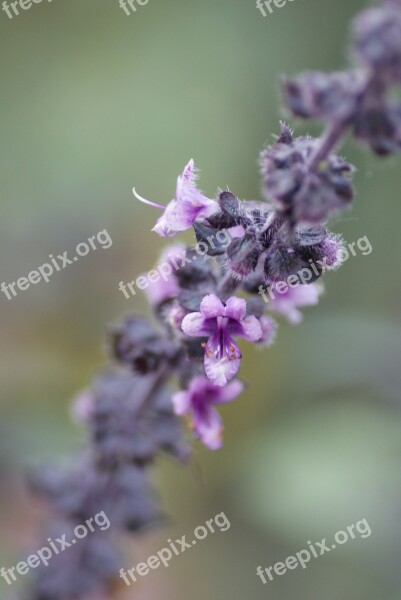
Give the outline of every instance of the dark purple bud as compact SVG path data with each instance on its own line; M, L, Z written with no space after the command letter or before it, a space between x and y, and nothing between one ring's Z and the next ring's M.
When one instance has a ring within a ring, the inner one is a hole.
M264 190L267 197L275 200L281 212L289 218L292 225L303 222L312 224L316 224L326 220L332 212L346 208L353 197L353 191L349 176L352 171L352 166L336 155L331 155L317 166L316 170L311 170L309 166L309 160L321 141L312 138L302 137L294 140L291 146L278 143L271 146L263 152L261 161L264 180Z
M242 279L247 276L255 270L260 254L260 250L254 236L250 234L246 234L241 238L237 238L233 240L227 250L227 265L232 276L239 279Z
M400 151L401 147L401 106L398 102L392 101L388 101L384 98L378 98L370 97L358 113L354 121L354 129L355 137L363 142L367 143L375 153L381 156L389 155Z
M345 72L330 74L322 72L307 72L293 79L284 79L282 84L286 105L294 115L305 118L329 117L340 120L354 113L361 84L360 78L355 72Z
M293 141L293 131L287 126L285 122L281 121L280 124L280 134L277 139L277 143L279 143L291 145Z
M207 221L214 230L230 229L230 228L234 227L238 224L236 220L229 214L222 211L217 211L211 216L207 218Z
M304 257L293 248L278 244L274 244L267 253L264 265L264 270L266 281L269 283L273 283L287 280L289 276L298 274L302 269L310 267L307 256ZM317 279L316 274L311 280L311 281Z
M240 202L236 196L230 192L226 191L222 191L219 196L219 203L221 208L224 213L228 215L232 218L238 223L240 219Z
M308 273L304 278L307 284L315 282L325 270L335 268L339 265L340 257L341 242L338 237L328 232L322 227L296 229L292 244L285 241L285 237L278 237L267 252L264 267L264 275L269 283L285 281L292 275L299 275L301 271L307 269Z
M125 462L143 465L151 461L159 451L166 451L179 458L183 457L188 451L181 434L180 423L173 413L169 393L165 390L152 392L152 401L147 403L151 379L140 378L128 372L115 371L105 374L97 379L94 384L94 407L88 423L93 443L103 462L111 466Z
M220 240L217 234L219 233L219 229L211 226L207 222L201 221L195 221L193 226L198 243L204 244L207 249L207 254L210 256L216 256L220 255L224 253L227 247L227 239Z
M376 76L384 81L393 82L401 82L401 11L396 8L395 1L385 7L368 9L361 13L355 20L353 24L353 52L357 59L374 70Z
M247 306L247 315L253 315L260 319L265 313L266 309L266 305L260 295L256 296L258 297L253 297L249 298L246 302ZM263 284L261 279L259 285ZM263 283L264 285L264 280Z
M327 235L327 231L324 227L318 226L313 227L299 228L296 232L296 244L301 247L305 246L309 246L318 244L322 242L326 239Z
M253 273L242 282L242 287L243 285L244 290L251 294L258 294L260 286L265 286L266 280L264 272L264 266L260 268L260 262L257 268L254 273Z
M178 301L181 307L187 311L194 312L199 310L201 301L205 295L205 291L187 290L182 290L178 296Z
M296 164L302 165L304 161L301 150L299 146L285 144L278 142L262 151L260 159L261 169L262 175L266 177L277 170L286 170L292 168Z
M265 180L265 190L269 198L276 199L280 199L282 206L290 205L293 196L300 188L304 179L304 168L300 165L294 165L294 167L290 169L280 170L273 171Z
M211 268L210 259L197 253L195 249L186 249L184 264L174 273L179 283L179 285L182 289L201 290L215 285L216 281L214 274Z
M162 518L157 499L146 472L140 467L125 464L115 472L112 480L107 474L99 482L99 501L103 500L102 510L108 515L113 527L134 532L139 531L159 523Z
M122 363L131 367L140 374L145 374L157 370L163 362L168 362L173 364L177 357L179 350L176 344L170 340L162 337L150 324L146 318L137 316L132 316L127 318L114 328L112 332L112 349L115 357Z
M338 173L331 173L328 169L309 175L301 189L296 195L294 199L293 212L296 222L302 222L316 224L323 222L334 212L342 210L348 207L353 197L353 189L349 178Z
M340 266L341 262L341 255L340 253L343 247L343 243L340 237L332 234L328 234L325 240L318 245L320 256L320 260L325 260L325 266L330 269L335 269Z
M60 600L76 598L104 598L103 592L109 588L111 581L117 580L123 559L121 553L116 549L107 532L92 532L84 539L74 546L68 547L65 552L54 553L47 566L41 564L34 572L29 596L22 596L28 600ZM74 539L73 525L80 523L59 522L56 526L48 529L47 534L52 540L63 539L70 540ZM39 546L48 546L48 542L44 539Z

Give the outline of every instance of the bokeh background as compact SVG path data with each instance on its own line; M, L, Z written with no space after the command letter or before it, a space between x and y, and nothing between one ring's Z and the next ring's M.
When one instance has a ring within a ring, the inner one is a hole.
M151 268L165 242L150 232L158 212L133 200L132 185L149 198L165 203L173 196L176 177L191 156L201 168L201 188L209 195L226 185L241 198L260 198L257 155L285 115L280 107L279 76L311 68L334 70L345 65L348 19L365 4L360 0L294 0L264 19L251 0L152 0L128 18L115 0L57 0L38 4L11 20L0 13L1 115L1 196L0 245L1 281L12 282L46 262L48 255L74 251L75 245L106 228L113 240L112 248L94 252L10 301L1 293L1 417L0 422L1 514L0 566L12 566L28 555L43 516L23 487L24 469L45 459L63 462L83 444L83 433L70 418L70 400L104 363L104 329L122 313L147 310L142 293L127 301L117 287L120 280L129 281ZM172 523L129 544L127 564L135 564L161 549L168 537L190 535L194 528L223 510L232 524L229 532L212 534L203 543L143 579L120 597L144 600L262 599L281 600L398 600L401 596L401 400L400 237L399 158L381 161L349 142L342 151L359 168L356 177L357 198L352 211L331 225L350 242L367 235L374 249L368 257L359 254L326 279L326 294L317 308L306 310L304 323L295 328L282 324L275 347L262 353L247 347L241 373L249 388L242 398L222 410L226 426L224 450L213 454L196 443L194 465L185 469L162 459L154 476ZM352 541L333 552L264 586L256 575L256 566L269 566L304 548L308 540L318 541L366 517L373 535ZM318 126L290 121L298 133L317 133ZM1 598L9 591L1 579Z

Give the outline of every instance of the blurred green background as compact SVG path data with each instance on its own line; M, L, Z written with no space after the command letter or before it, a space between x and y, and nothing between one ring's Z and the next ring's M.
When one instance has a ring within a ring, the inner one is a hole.
M153 0L128 17L114 0L56 0L36 5L11 20L0 13L1 113L1 281L15 281L48 260L106 228L113 240L112 248L92 252L50 279L19 293L11 302L1 293L1 336L2 416L0 421L1 515L0 566L13 566L31 550L41 513L23 489L24 468L41 460L65 460L83 441L83 433L70 419L70 399L104 362L104 329L122 313L148 309L141 293L128 301L118 289L119 280L129 281L151 268L165 242L149 231L159 213L133 200L132 185L145 196L164 203L173 197L176 177L192 156L201 170L201 188L209 195L226 185L241 198L260 198L257 155L285 115L280 108L278 76L312 68L331 70L345 65L348 19L365 4L359 0L294 0L264 19L250 0ZM317 308L307 309L305 323L295 328L282 324L275 347L262 353L247 347L240 376L250 385L239 400L222 410L226 428L224 449L214 454L196 444L194 466L183 469L163 459L154 474L172 525L133 542L127 564L135 564L158 551L169 537L180 537L223 510L231 522L230 531L209 536L203 543L143 579L120 598L180 600L267 598L274 600L400 600L401 594L401 411L400 235L399 158L381 161L349 142L342 151L359 168L356 177L357 198L352 211L332 224L350 242L367 235L374 249L370 256L358 255L325 279L327 292ZM256 575L256 566L269 566L304 548L308 540L318 541L365 517L371 526L372 537L352 541L333 552L264 586ZM317 132L319 128L291 121L298 133ZM1 580L2 598L8 586Z

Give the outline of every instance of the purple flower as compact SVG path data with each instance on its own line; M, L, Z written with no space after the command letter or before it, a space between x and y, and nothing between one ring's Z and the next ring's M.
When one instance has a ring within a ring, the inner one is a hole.
M185 168L181 176L177 178L176 197L164 208L164 213L158 220L153 230L161 236L174 236L177 232L186 230L192 226L196 219L210 217L218 208L217 202L206 197L196 188L196 177L194 161L191 159Z
M217 296L211 294L204 297L200 305L200 312L194 312L185 316L182 323L182 328L185 334L192 337L209 337L208 342L203 344L205 349L204 360L205 371L208 378L216 385L223 386L234 377L239 368L242 355L238 346L232 336L244 338L252 342L258 341L262 336L262 330L259 320L254 316L246 316L246 304L245 300L231 296L224 305Z
M274 299L269 300L269 308L275 312L283 315L292 325L299 324L303 319L303 315L298 309L305 306L318 305L319 297L323 291L323 286L315 283L307 285L301 285L297 287L289 287L284 293L278 294L276 290L272 289L274 293Z
M177 268L177 261L182 260L185 255L185 246L182 244L175 244L167 247L162 253L159 259L157 269L159 274L159 278L152 281L144 274L150 284L145 288L144 292L148 299L152 307L159 306L164 302L171 299L176 298L179 292L179 287L174 270Z
M192 427L195 434L209 449L216 450L220 448L222 444L222 438L221 436L223 429L221 418L213 406L233 401L243 390L243 385L239 380L234 380L224 387L219 386L212 383L204 376L197 376L191 382L186 391L180 391L173 395L172 400L174 408L176 414L181 416L187 414L192 415Z

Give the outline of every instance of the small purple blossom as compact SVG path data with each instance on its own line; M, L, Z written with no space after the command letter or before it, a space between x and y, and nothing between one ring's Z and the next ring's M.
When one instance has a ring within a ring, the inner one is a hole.
M197 219L209 216L218 209L216 201L210 199L203 195L196 187L196 174L194 161L191 159L184 169L183 174L177 178L176 194L175 198L165 207L163 215L159 218L156 224L152 230L162 236L172 236L191 227Z
M268 298L269 305L269 309L276 313L280 314L286 318L288 322L294 325L299 324L303 319L303 315L298 308L317 305L320 297L324 289L320 284L313 283L309 285L300 285L297 287L289 287L282 293L278 293L272 288L273 299Z
M185 334L192 337L209 337L208 341L204 343L204 364L207 377L218 386L223 386L234 377L238 371L242 355L233 337L241 337L251 342L257 342L262 336L262 329L259 321L254 315L246 316L246 304L245 300L231 296L224 304L215 294L211 294L202 299L199 312L190 313L183 319L182 328Z
M222 444L222 435L223 427L221 418L213 406L233 401L243 390L244 386L239 380L233 380L224 387L213 384L209 379L201 375L196 377L191 381L187 390L177 392L172 398L175 413L180 416L189 414L192 418L191 426L195 434L209 449L214 450L221 448Z
M182 244L175 244L167 247L160 256L158 261L159 269L159 278L153 281L149 280L149 285L144 291L151 306L157 307L169 300L176 298L179 292L179 286L176 277L175 269L177 264L185 255L185 246Z

